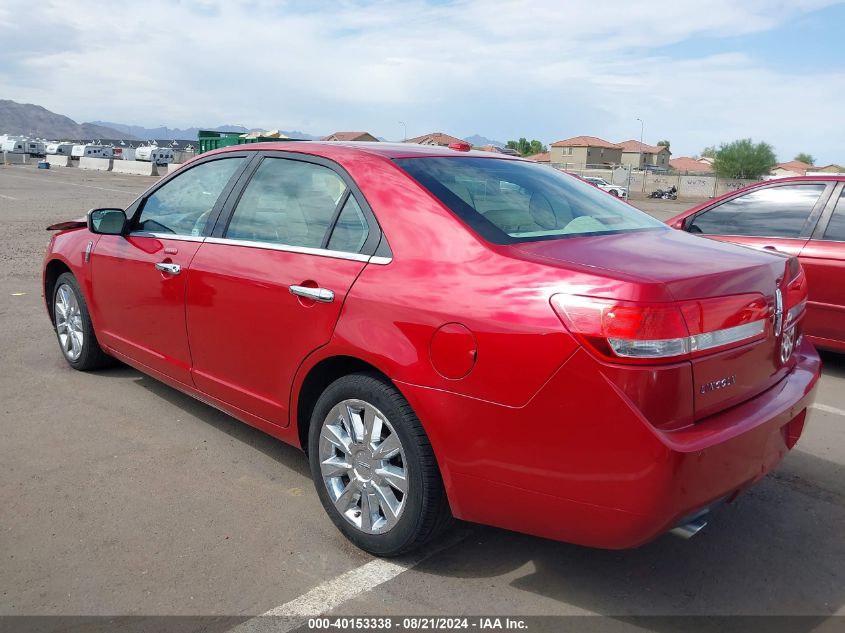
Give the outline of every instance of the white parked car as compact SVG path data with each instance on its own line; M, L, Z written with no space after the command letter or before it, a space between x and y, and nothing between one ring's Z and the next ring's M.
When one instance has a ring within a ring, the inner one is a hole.
M603 190L608 192L617 197L628 199L628 189L624 186L612 184L608 182L604 179L599 177L584 177L584 180Z

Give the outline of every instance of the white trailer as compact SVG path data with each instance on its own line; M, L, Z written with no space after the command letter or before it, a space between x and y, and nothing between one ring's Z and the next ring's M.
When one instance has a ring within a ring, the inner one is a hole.
M50 155L59 155L70 156L72 151L73 145L72 143L51 143L46 146L46 153Z
M170 148L163 148L156 146L142 146L135 149L135 160L153 162L159 166L167 165L175 160L174 151Z
M77 144L72 147L71 156L76 159L83 157L108 158L113 157L113 150L111 147L89 144Z

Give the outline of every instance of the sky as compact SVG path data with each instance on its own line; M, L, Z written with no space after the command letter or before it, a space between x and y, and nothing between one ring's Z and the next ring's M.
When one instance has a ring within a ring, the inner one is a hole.
M268 0L198 0L126 2L0 0L0 98L37 104L80 121L101 120L148 126L187 127L229 124L327 134L336 131L365 131L395 141L439 130L462 138L476 133L502 142L523 136L548 143L578 135L593 135L615 142L641 137L648 143L669 139L674 157L697 154L705 147L747 137L772 144L782 162L808 151L819 165L845 162L845 128L842 124L845 95L845 0L725 0L656 2L547 0L272 1Z

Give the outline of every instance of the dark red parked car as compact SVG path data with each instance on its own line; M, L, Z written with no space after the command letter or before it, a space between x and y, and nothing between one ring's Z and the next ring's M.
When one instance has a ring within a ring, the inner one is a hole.
M809 294L806 319L803 326L807 336L818 348L845 353L845 176L805 176L779 179L755 184L699 205L667 221L673 227L689 232L762 249L774 250L798 257L807 275Z
M93 209L86 220L58 225L43 266L46 304L66 360L76 369L93 370L113 356L284 441L306 448L318 494L330 518L355 545L386 556L414 548L442 530L453 517L597 547L633 547L675 528L690 535L704 525L703 514L719 500L729 500L776 465L800 437L821 366L816 351L801 336L807 284L798 260L680 233L570 175L519 159L408 144L274 143L231 148L203 155L153 186L127 209Z

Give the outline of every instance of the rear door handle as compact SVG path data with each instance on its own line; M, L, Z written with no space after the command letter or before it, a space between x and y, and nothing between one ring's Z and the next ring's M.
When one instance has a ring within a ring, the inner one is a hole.
M325 288L315 288L296 285L291 285L289 288L290 293L294 295L314 300L318 302L331 303L334 299L334 292Z
M181 266L178 264L163 262L155 263L155 268L160 271L173 275L178 275L181 271Z

